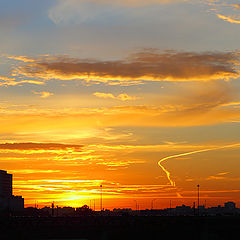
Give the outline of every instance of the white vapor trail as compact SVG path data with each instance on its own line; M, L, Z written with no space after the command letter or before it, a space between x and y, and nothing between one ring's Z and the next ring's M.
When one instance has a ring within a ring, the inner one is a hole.
M171 179L171 175L170 172L161 164L165 161L172 158L176 158L178 157L190 155L198 153L210 151L217 150L221 149L234 147L236 146L240 146L240 143L236 143L236 144L227 145L218 147L210 148L199 150L189 152L185 153L178 154L170 156L163 158L159 161L158 160L158 164L165 173L169 181L170 185L174 187L176 186L175 182Z

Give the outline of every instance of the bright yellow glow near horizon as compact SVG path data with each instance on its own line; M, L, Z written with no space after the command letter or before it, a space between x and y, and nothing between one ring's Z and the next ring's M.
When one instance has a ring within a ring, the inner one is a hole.
M234 164L229 167L229 159L236 161L240 151L240 143L225 145L189 145L168 143L161 145L118 145L90 145L86 146L65 144L60 145L31 143L25 144L1 144L1 155L0 159L3 169L8 169L9 173L13 174L14 195L22 195L25 199L26 206L34 206L37 200L39 206L49 206L54 201L56 205L78 207L86 204L92 208L99 209L100 185L103 185L103 199L105 208L110 209L121 207L135 208L135 200L139 202L142 208L149 208L150 203L155 199L158 207L168 207L170 198L176 205L185 203L192 204L196 198L196 185L201 184L201 201L207 201L210 206L229 200L237 200L240 195L238 188L239 179L237 169ZM169 155L162 159L161 165L166 171L157 164L161 157Z

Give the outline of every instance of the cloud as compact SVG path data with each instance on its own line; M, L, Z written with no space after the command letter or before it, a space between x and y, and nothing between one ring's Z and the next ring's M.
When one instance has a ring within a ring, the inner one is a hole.
M7 56L9 60L10 59L17 60L17 61L30 62L35 62L35 60L26 56Z
M66 141L70 139L84 139L88 142L92 142L101 139L101 141L117 141L116 134L117 133L102 129L110 129L116 127L165 127L200 126L218 124L229 122L236 122L240 120L239 101L237 90L232 89L229 82L219 81L213 81L209 82L201 82L184 84L184 87L177 88L177 93L172 96L155 96L155 101L147 104L135 102L132 106L126 103L115 106L87 107L65 107L33 106L17 106L2 104L2 108L0 108L0 120L2 139L5 139L6 134L11 137L10 133L15 135L18 134L18 139L26 139L29 141L38 141L39 137L44 138L44 141L51 141L52 137ZM128 133L124 134L117 134L119 139L131 137ZM107 95L103 95L111 98L117 96ZM234 97L236 92L236 98ZM89 139L94 138L94 140Z
M55 94L52 94L54 93L44 91L40 92L32 91L34 94L39 95L40 95L41 98L47 98Z
M19 173L22 174L32 174L47 173L57 173L61 171L59 170L50 170L34 169L25 169L13 170L9 169L9 171L13 174Z
M3 150L59 150L76 149L80 149L84 146L80 145L63 144L55 143L39 143L27 142L25 143L4 143L0 144L0 149Z
M240 117L239 108L234 107L236 102L233 99L233 90L228 88L229 84L225 82L212 82L206 83L202 82L181 90L181 94L175 97L165 99L166 103L155 105L148 105L120 106L93 108L47 108L21 108L13 109L9 108L0 109L0 115L1 133L12 132L39 132L43 131L47 132L60 130L72 133L74 129L79 128L106 128L120 126L131 126L135 127L142 126L148 127L165 126L171 127L188 126L199 126L217 124L225 122L239 121ZM82 136L79 133L79 138Z
M206 180L229 180L232 179L227 176L225 175L227 175L231 172L222 172L218 173L215 175L207 177Z
M5 82L10 81L14 79L8 78L10 77L0 75L0 80L7 81Z
M80 23L85 21L94 19L95 17L100 16L112 14L112 12L120 8L131 8L142 7L148 5L158 5L175 3L182 2L186 2L189 0L113 0L115 1L107 0L67 0L69 1L62 0L58 0L56 5L49 10L48 15L51 20L56 24L70 22L75 22Z
M229 80L234 79L239 77L239 52L204 52L200 53L194 52L161 51L154 49L150 49L145 51L134 54L123 60L109 61L101 61L85 59L70 58L65 56L53 57L49 56L40 58L34 62L28 63L22 62L22 65L16 67L12 74L14 76L21 76L43 80L57 79L60 80L72 80L76 79L83 80L89 83L93 83L98 82L113 85L119 84L122 85L141 84L148 81L207 81L219 79Z
M225 180L226 178L227 177L219 176L208 176L210 177L206 178L206 180Z
M230 23L235 23L240 24L240 19L238 20L236 20L231 17L226 16L219 14L217 14L217 17L224 20L225 21L229 22Z
M23 142L21 143L10 143L0 144L0 161L3 168L14 174L14 188L15 194L23 195L27 202L34 202L36 198L40 201L58 201L76 199L95 199L99 194L99 185L103 184L104 188L105 198L115 196L120 197L154 197L158 196L167 197L176 196L176 191L179 191L185 197L190 194L185 187L177 189L171 186L167 183L165 178L159 178L154 182L148 181L158 175L158 169L149 176L149 174L144 174L151 164L156 169L156 156L186 151L200 150L205 148L220 147L222 145L214 145L207 143L200 145L182 144L138 145L85 145L87 146L55 143L39 143ZM227 177L228 172L219 172L215 177ZM183 168L182 172L186 173L186 168ZM142 157L144 154L148 158ZM101 174L104 170L104 176ZM205 178L201 180L209 180ZM148 152L154 153L153 155Z
M135 100L140 98L136 97L127 95L129 94L123 93L121 95L120 93L117 97L117 99L121 100L122 101Z
M4 86L6 87L11 86L15 86L19 85L20 86L24 84L31 84L38 85L42 85L46 84L42 81L32 80L19 80L21 81L12 79L10 80L5 80L4 82L0 82L0 86Z
M223 0L218 0L214 1L207 1L207 2L212 8L209 10L215 13L218 18L230 23L239 24L240 24L240 14L239 9L240 11L240 6L239 1L233 0L229 1Z
M18 80L12 77L12 78L4 76L0 76L0 87L2 86L6 87L11 86L15 86L25 84L29 84L42 85L46 84L42 81L32 80L31 79L25 80L19 80L18 78Z
M235 8L240 10L240 4L233 4L233 8L234 6Z
M116 96L110 93L107 93L95 92L93 95L97 97L107 99L107 98L114 99L122 101L126 101L139 99L138 97L132 96L127 95L129 94L123 93Z
M96 92L92 95L99 97L99 98L103 98L107 99L108 98L115 99L116 98L113 94L109 93L104 93Z
M133 6L157 4L166 4L178 2L186 2L186 0L115 0L114 2L110 0L88 0L88 2L98 3L105 4L112 4ZM83 2L86 0L73 0L73 2L77 2L81 1Z

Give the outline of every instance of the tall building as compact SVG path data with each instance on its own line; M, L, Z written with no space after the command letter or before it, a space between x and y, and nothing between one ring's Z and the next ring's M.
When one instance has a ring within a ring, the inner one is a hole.
M14 196L12 193L12 174L8 174L7 171L1 170L0 171L0 211L4 211L5 210L13 212L18 211L22 211L24 208L24 198L21 197L23 196Z
M0 197L4 197L3 198L7 197L11 197L12 195L12 174L8 174L7 171L1 170L0 171Z

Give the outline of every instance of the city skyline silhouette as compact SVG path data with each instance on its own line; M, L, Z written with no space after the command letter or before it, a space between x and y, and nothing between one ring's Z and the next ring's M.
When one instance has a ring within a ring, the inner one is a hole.
M183 238L200 240L207 239L234 239L239 229L240 185L240 46L240 0L37 0L0 0L0 239L76 239L80 240L155 239Z

